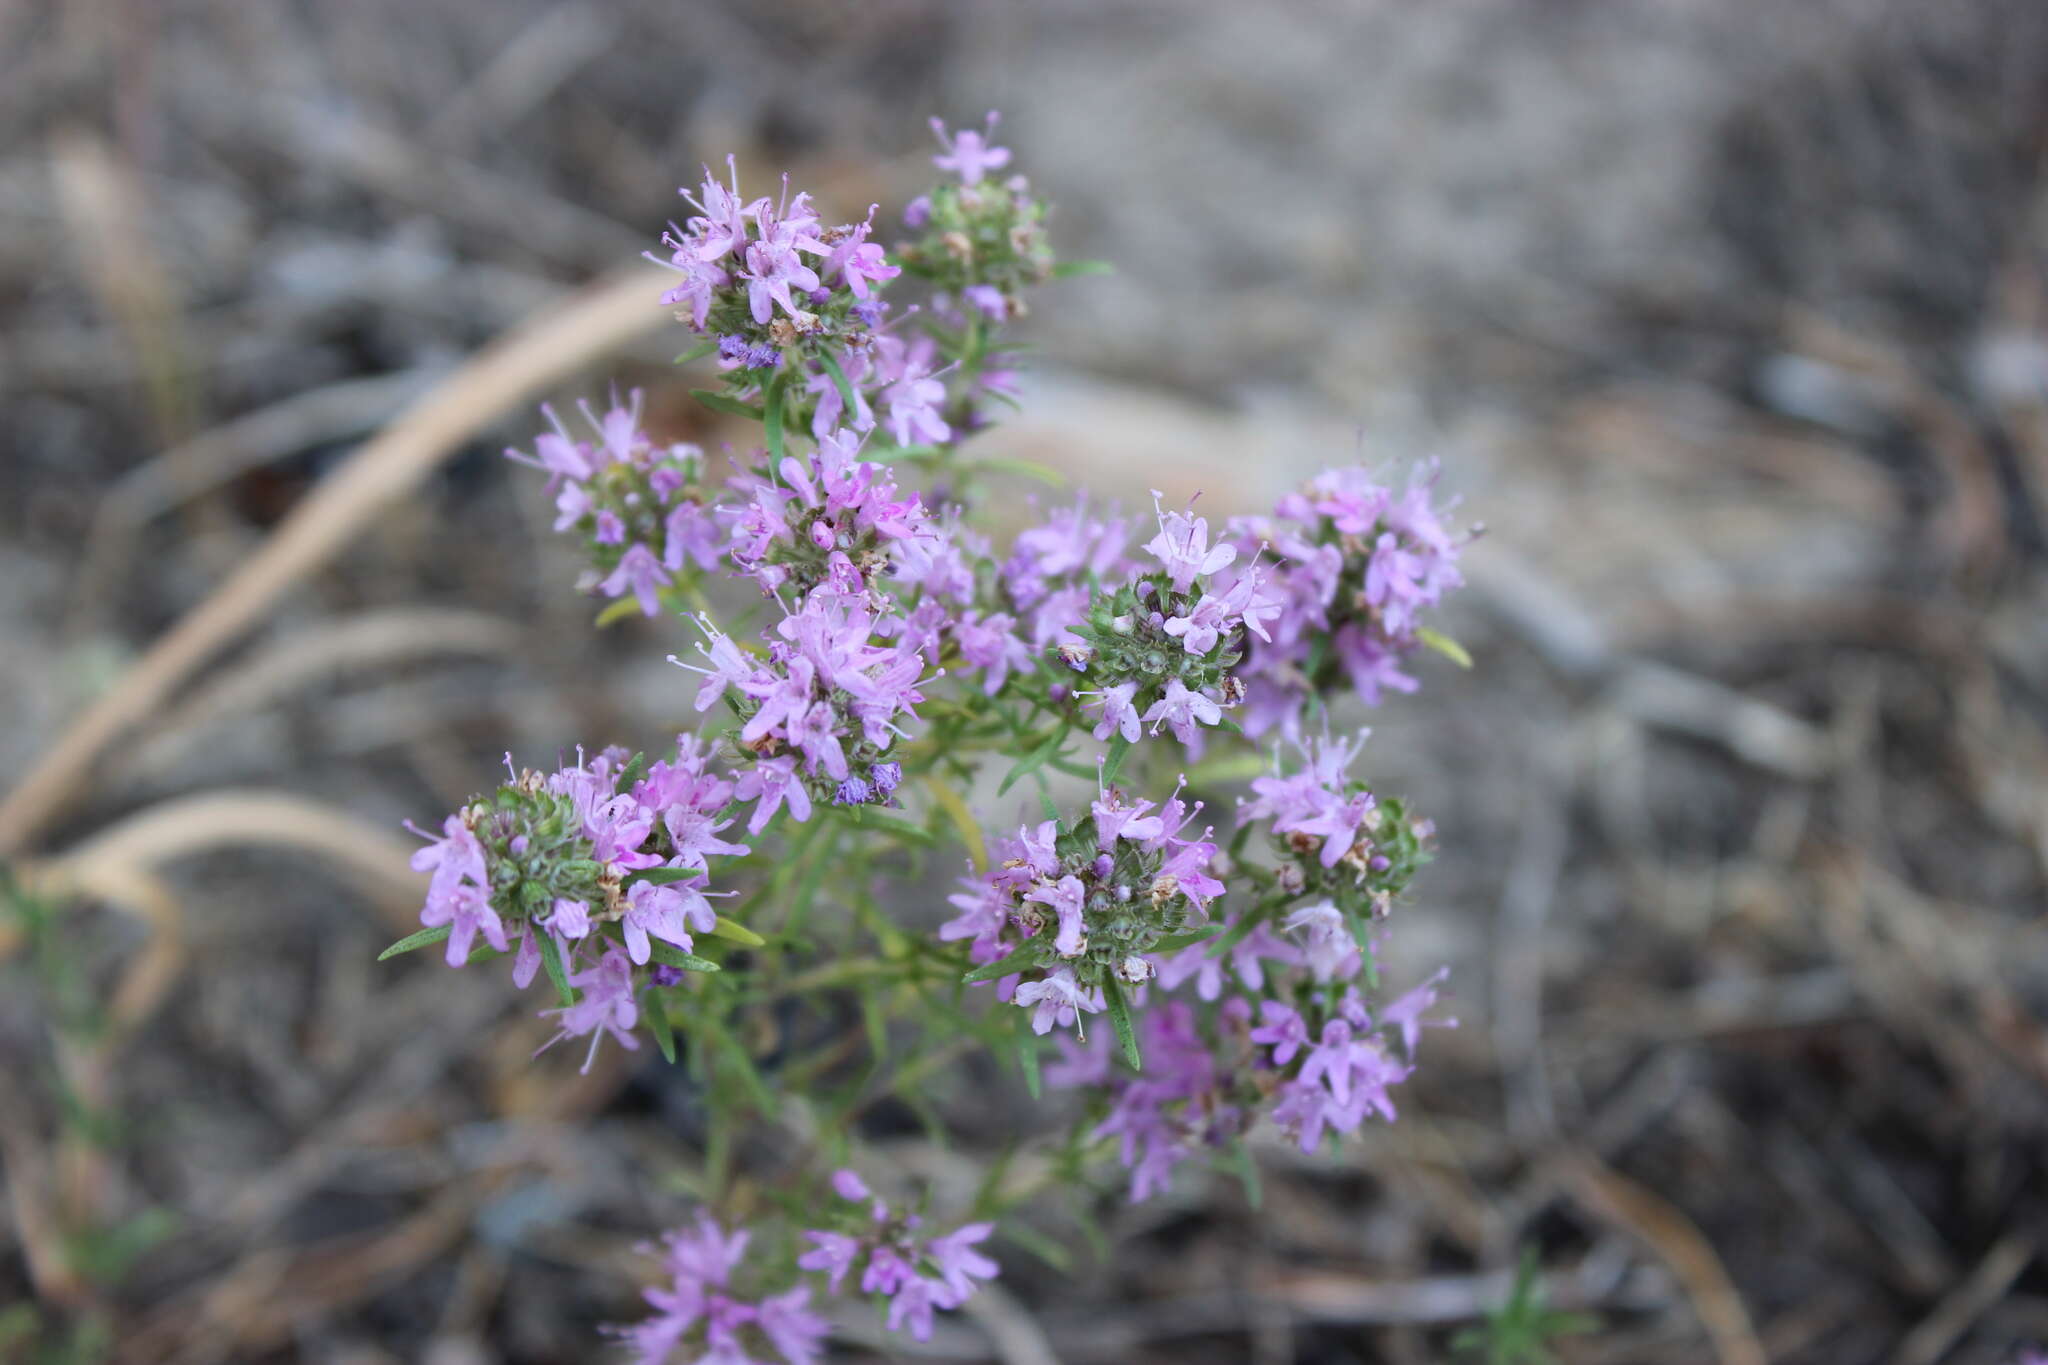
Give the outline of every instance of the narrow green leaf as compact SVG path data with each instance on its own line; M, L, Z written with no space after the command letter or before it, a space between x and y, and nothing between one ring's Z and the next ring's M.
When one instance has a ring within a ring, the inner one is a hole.
M1134 1072L1141 1071L1142 1065L1128 1004L1124 997L1120 983L1113 976L1104 981L1104 992L1108 1010L1125 1060Z
M675 1042L672 1025L668 1016L667 1005L658 988L650 987L642 991L642 1013L665 1061L673 1066L676 1061Z
M857 826L876 828L916 842L928 844L935 842L935 836L924 826L903 816L872 806L845 807L851 816L851 823Z
M647 766L647 758L644 751L635 753L632 758L623 768L615 785L615 795L623 795L629 792L645 773Z
M1230 1144L1231 1164L1242 1183L1248 1204L1255 1211L1261 1210L1263 1200L1262 1187L1258 1166L1253 1153L1240 1136Z
M1262 916L1247 914L1210 942L1206 957L1218 958L1249 936L1262 921Z
M973 462L968 468L974 472L998 472L1011 474L1041 483L1053 488L1064 488L1069 480L1059 471L1041 463L1017 457L989 456Z
M553 934L541 931L537 927L529 926L527 933L537 934L543 966L550 980L554 984L561 1004L566 1007L576 1003L577 995L569 983L565 966Z
M1156 941L1148 951L1156 953L1166 953L1175 952L1205 941L1221 932L1223 927L1219 924L1211 924L1197 929L1166 936Z
M778 465L787 456L783 433L785 418L785 397L787 370L778 369L768 384L763 394L764 438L770 456Z
M675 357L674 363L679 365L689 363L712 353L717 349L718 343L716 339L709 339L694 346Z
M836 359L828 353L820 355L819 360L822 367L832 380L840 398L845 412L851 414L856 409L856 398L850 382Z
M661 885L688 880L702 875L693 869L663 866L659 866L637 870L627 875L622 882L623 887L642 882Z
M1426 626L1416 632L1422 643L1449 659L1460 668L1470 670L1473 666L1473 660L1468 651L1455 640Z
M963 983L968 984L993 980L1012 973L1026 970L1038 963L1044 946L1034 938L1002 958L975 968L962 976Z
M1021 779L1043 766L1054 757L1069 732L1064 725L1054 725L1045 740L1015 765L999 785L998 797L1004 796Z
M1132 747L1132 743L1118 732L1111 738L1102 770L1102 782L1105 787L1113 785L1117 780L1124 762Z
M998 1236L1040 1259L1062 1274L1071 1274L1073 1265L1072 1255L1067 1248L1054 1239L1023 1223L1021 1219L1011 1218L1000 1221Z
M659 940L650 940L650 956L652 961L696 972L722 972L722 966L716 962L685 952Z
M761 422L764 418L764 412L760 407L742 402L727 395L704 389L691 389L691 394L700 402L716 411Z
M1017 1056L1030 1098L1035 1102L1041 1098L1042 1080L1037 1035L1030 1033L1028 1025L1029 1011L1017 1010Z
M392 944L379 954L377 961L381 962L396 956L411 952L419 948L444 941L449 937L452 931L452 925L442 925L416 932Z
M1060 812L1049 793L1041 788L1039 792L1042 812L1047 820L1057 822L1060 818Z
M750 947L760 947L766 943L766 939L756 932L723 916L719 916L712 932L714 936Z
M1111 275L1115 273L1115 267L1108 262L1097 260L1073 260L1056 264L1051 272L1053 278L1058 279L1086 276Z
M640 614L640 609L636 597L629 594L606 605L594 619L594 627L600 629L606 628L624 619Z

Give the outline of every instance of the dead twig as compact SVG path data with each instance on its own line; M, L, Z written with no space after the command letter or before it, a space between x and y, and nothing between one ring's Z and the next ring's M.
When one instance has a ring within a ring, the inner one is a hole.
M2039 1243L2034 1234L2014 1232L2001 1239L1967 1276L1963 1278L1903 1340L1890 1358L1890 1365L1934 1365L1986 1310L1996 1303L2033 1258Z
M417 486L436 466L502 412L597 355L657 325L666 317L653 303L658 275L650 269L637 269L594 286L561 308L549 311L480 354L419 401L302 502L229 580L177 623L114 687L81 715L0 805L0 857L17 853L75 796L106 749L156 710L192 673L255 623L288 587L335 555L378 512Z

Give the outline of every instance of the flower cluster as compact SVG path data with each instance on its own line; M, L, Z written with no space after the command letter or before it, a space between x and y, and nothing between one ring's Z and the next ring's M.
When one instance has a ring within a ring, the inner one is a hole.
M1294 733L1306 701L1346 679L1365 704L1377 705L1386 689L1412 693L1419 683L1402 665L1423 644L1442 641L1421 624L1421 615L1463 582L1456 564L1465 542L1449 533L1432 498L1436 469L1432 464L1398 493L1357 467L1327 471L1279 503L1271 517L1232 519L1228 528L1231 543L1243 552L1268 545L1282 565L1266 588L1272 607L1267 629L1249 650L1241 676L1247 692L1245 727L1254 736L1276 727Z
M872 210L867 221L825 228L806 193L790 196L786 177L780 199L742 200L735 163L728 158L728 180L721 182L707 169L698 194L680 191L698 213L662 236L668 259L647 255L681 277L661 302L681 309L677 316L698 332L713 335L722 366L740 370L772 370L782 365L785 350L798 350L813 358L829 354L828 347L863 346L880 315L874 286L899 274L878 244L871 242Z
M679 739L676 759L644 765L617 748L549 774L519 770L488 798L478 798L445 820L441 836L413 854L413 867L431 875L422 921L429 928L407 945L446 939L449 965L469 962L479 935L496 953L510 952L515 934L514 984L525 989L546 963L565 1000L555 1012L560 1037L590 1036L592 1053L606 1032L635 1048L636 970L660 959L650 976L660 986L663 968L712 966L693 957L694 933L712 933L720 922L709 901L709 857L745 856L749 848L719 838L736 785L711 770L705 746L688 734Z
M1154 497L1152 535L1082 499L1041 512L1003 548L977 526L976 487L998 464L961 460L957 445L1013 387L1002 326L1022 313L1024 290L1055 275L1042 206L994 140L994 117L981 129L937 130L946 180L906 212L915 239L890 253L872 239L875 217L828 227L805 192L745 200L735 162L686 196L695 212L662 240L677 283L666 296L725 374L709 406L760 427L715 486L696 446L660 446L643 429L639 392L571 431L557 417L518 460L546 471L561 530L582 538L590 588L655 618L688 612L700 639L686 661L698 724L659 762L612 749L549 773L523 772L451 815L414 860L429 877L420 932L391 951L445 941L450 964L506 953L522 989L547 972L554 1035L686 1051L716 1139L705 1169L731 1175L734 1126L779 1116L781 1076L836 1076L853 1049L873 1054L851 1097L940 1065L934 1018L1038 1073L1040 1048L1062 1049L1044 1078L1086 1092L1070 1152L1119 1156L1134 1200L1162 1191L1180 1166L1271 1122L1306 1147L1393 1115L1444 974L1384 1003L1375 956L1393 906L1430 853L1431 826L1353 774L1364 737L1331 739L1328 704L1347 683L1367 701L1416 685L1405 661L1424 644L1458 655L1423 619L1457 583L1462 541L1446 531L1427 472L1397 493L1358 468L1326 472L1265 516L1211 521ZM935 1237L841 1169L828 1209L729 1232L707 1215L667 1240L668 1283L646 1294L655 1314L620 1333L644 1363L808 1365L827 1333L812 1301L854 1287L920 1340L997 1270L977 1248L997 1226L980 1220ZM935 940L921 943L884 887L950 840L977 859ZM992 762L1037 785L1045 814L1008 837L986 835L967 795ZM1239 735L1281 734L1220 843L1197 801L1249 750ZM994 1009L938 1001L933 985L993 983ZM1050 773L1096 780L1092 802L1062 808ZM782 1025L813 1007L866 1027L816 1032ZM713 908L741 888L755 931ZM755 1195L712 1191L713 1207L754 1208ZM890 286L925 290L908 306L884 301Z
M1091 805L1092 823L1070 827L1055 819L1022 829L1016 840L999 842L1000 863L950 900L962 913L939 930L942 940L968 939L978 979L1005 978L1004 995L1033 1011L1033 1030L1041 1034L1104 1008L1105 993L1150 981L1159 968L1151 954L1170 950L1224 887L1208 870L1218 848L1207 837L1183 838L1181 832L1200 809L1174 796L1161 808L1149 800L1128 801L1113 787Z
M655 1313L639 1323L611 1330L630 1350L637 1365L675 1365L683 1359L699 1365L767 1365L763 1351L771 1351L786 1365L812 1365L822 1358L830 1323L808 1309L812 1288L801 1284L771 1295L737 1295L731 1281L746 1255L751 1233L743 1229L729 1233L707 1214L702 1214L693 1229L672 1231L664 1237L669 1285L645 1290L644 1297Z
M948 182L912 202L905 211L905 224L922 236L898 250L906 268L934 283L943 292L938 307L967 311L997 322L1021 315L1023 288L1049 279L1055 266L1044 226L1046 207L1031 194L1028 181L1021 175L1010 176L997 185L987 175L1010 165L1011 151L991 142L998 117L991 111L983 130L963 129L951 134L937 118L931 125L944 150L933 164L958 176L958 183Z
M862 440L855 432L840 428L822 434L808 459L786 456L778 464L745 471L733 484L737 505L720 505L733 523L731 554L735 565L770 593L787 588L801 594L829 581L841 595L856 596L867 591L871 582L892 570L892 552L900 546L912 563L929 558L929 547L916 544L938 539L916 491L902 496L887 466L857 458Z
M636 389L624 406L615 399L601 418L585 403L581 411L598 439L578 440L548 406L542 409L553 429L536 437L534 454L508 449L508 457L548 472L548 491L556 495L556 532L572 531L581 537L593 563L589 584L612 599L632 592L645 616L658 614L661 588L684 568L714 569L722 551L722 532L707 508L701 448L688 444L657 445L641 427L642 394Z
M1390 1088L1410 1075L1420 1032L1445 980L1442 972L1376 1012L1361 987L1375 981L1368 929L1425 859L1425 835L1406 820L1397 801L1380 802L1347 774L1363 736L1349 742L1324 741L1301 749L1306 765L1297 772L1276 771L1253 782L1257 800L1242 805L1239 845L1262 828L1275 862L1270 869L1247 863L1234 870L1253 890L1213 935L1203 935L1160 961L1154 989L1173 991L1193 981L1198 1004L1176 1000L1147 1009L1137 1022L1134 1050L1143 1056L1143 1071L1119 1070L1102 1035L1081 1043L1062 1038L1063 1060L1046 1074L1053 1084L1096 1089L1105 1102L1092 1136L1117 1139L1134 1202L1163 1189L1179 1162L1228 1145L1264 1116L1311 1149L1328 1132L1351 1133L1373 1116L1394 1118ZM956 896L962 910L980 909Z
M1160 567L1136 575L1114 591L1096 594L1085 621L1074 629L1080 643L1063 650L1061 656L1098 686L1078 693L1096 698L1096 739L1119 735L1127 743L1136 742L1148 726L1155 736L1164 725L1184 747L1197 744L1197 727L1221 724L1224 710L1241 702L1245 689L1231 671L1242 659L1245 633L1268 639L1266 623L1278 607L1264 587L1265 573L1256 563L1247 563L1226 590L1215 578L1239 559L1236 545L1210 544L1207 518L1157 509L1159 532L1144 548Z
M888 1300L887 1323L890 1330L907 1330L920 1342L930 1339L934 1309L957 1309L976 1293L978 1280L990 1280L998 1274L998 1265L975 1248L993 1232L993 1223L967 1223L940 1237L925 1236L921 1217L913 1213L894 1213L853 1170L841 1169L831 1178L834 1191L851 1209L833 1210L828 1227L808 1229L803 1236L813 1245L796 1262L801 1268L825 1273L831 1293L838 1293L847 1277L865 1260L858 1284L860 1292Z
M846 806L888 801L902 779L901 765L884 758L894 739L904 734L898 718L915 718L914 706L923 700L924 656L874 640L878 624L863 604L821 587L779 623L763 657L742 649L703 617L698 621L709 642L698 646L709 667L675 662L705 676L694 705L702 713L723 697L742 723L737 740L752 762L737 779L736 796L757 802L747 828L757 835L785 804L796 821L809 820L814 798Z

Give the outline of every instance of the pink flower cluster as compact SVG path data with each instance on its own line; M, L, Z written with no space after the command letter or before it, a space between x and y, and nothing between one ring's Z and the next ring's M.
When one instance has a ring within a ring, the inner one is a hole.
M1076 1025L1080 1014L1100 1012L1111 981L1137 987L1156 975L1155 947L1205 917L1207 904L1225 888L1209 869L1218 852L1207 830L1192 839L1181 834L1200 809L1174 796L1163 805L1147 800L1128 801L1112 788L1090 805L1091 824L1069 829L1056 819L1023 828L1015 840L999 840L990 852L997 861L985 877L966 879L967 890L949 898L961 913L938 930L942 941L970 940L970 958L982 963L1015 960L1017 971L1004 975L998 986L1000 996L1033 1011L1032 1027L1038 1034Z
M1000 1267L975 1248L994 1231L991 1222L968 1223L938 1238L923 1235L921 1218L913 1213L894 1214L886 1202L873 1194L857 1173L843 1168L831 1178L835 1193L858 1210L824 1228L813 1228L803 1235L813 1246L798 1258L799 1268L825 1273L830 1293L838 1293L847 1277L865 1260L858 1284L860 1292L888 1300L887 1325L890 1330L908 1330L919 1342L931 1338L934 1309L957 1309L977 1292L977 1281L994 1279Z
M708 571L718 563L723 535L707 507L702 482L702 450L690 444L657 445L641 426L642 394L636 389L624 406L615 400L601 417L585 403L580 410L597 437L595 441L575 437L549 406L542 409L553 429L536 437L534 454L508 449L507 456L548 472L547 490L556 496L556 532L575 531L585 539L595 564L590 585L610 599L633 593L643 613L651 617L659 611L659 590L688 566Z
M757 803L747 828L758 835L782 806L799 822L810 819L813 790L841 805L888 800L901 778L900 766L883 758L893 740L906 734L899 721L914 718L926 679L923 655L876 639L878 623L860 600L840 595L828 584L813 591L799 610L780 620L763 656L743 649L704 618L698 620L709 642L698 646L709 667L671 661L705 675L694 705L701 713L726 695L743 722L737 740L752 762L740 775L734 794Z
M709 891L710 858L746 856L750 848L719 836L733 821L724 814L737 785L711 768L708 750L694 735L683 735L673 760L656 761L636 776L616 748L547 775L519 771L495 793L446 818L441 834L412 856L415 869L431 873L421 923L447 930L447 962L458 967L467 963L479 936L496 952L514 951L513 980L522 990L534 981L548 955L554 956L575 999L554 1014L562 1037L591 1037L592 1051L607 1032L630 1049L638 1016L635 971L655 959L655 941L686 955L718 924Z
M644 1297L655 1313L635 1325L611 1329L641 1365L771 1365L761 1351L771 1351L785 1365L813 1365L822 1358L830 1324L809 1309L812 1288L802 1284L768 1296L734 1294L730 1281L746 1255L751 1233L743 1229L728 1234L710 1215L701 1213L694 1228L665 1234L665 1266L670 1278L668 1285L645 1290Z
M1280 501L1272 517L1234 518L1228 527L1231 540L1242 552L1267 545L1281 563L1269 586L1273 606L1267 629L1250 648L1241 674L1247 690L1245 728L1255 736L1275 727L1295 734L1308 697L1344 678L1368 706L1378 704L1385 689L1412 692L1419 684L1401 665L1423 642L1422 615L1462 582L1456 563L1465 541L1449 533L1431 497L1436 473L1433 464L1398 493L1358 467L1328 471Z

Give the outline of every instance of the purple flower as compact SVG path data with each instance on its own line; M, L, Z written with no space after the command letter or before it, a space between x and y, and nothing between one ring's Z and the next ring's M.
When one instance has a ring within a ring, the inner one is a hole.
M813 1249L802 1254L796 1262L800 1269L821 1270L827 1273L831 1292L837 1293L842 1282L862 1250L862 1243L854 1237L831 1231L809 1230L803 1235L813 1243Z
M987 172L1007 165L1011 157L1010 149L989 144L986 134L992 134L1000 117L994 110L987 117L984 133L965 128L950 136L943 122L934 116L930 126L945 152L932 158L933 164L940 169L957 172L963 184L971 186L979 183Z
M1331 901L1325 900L1292 912L1283 925L1284 930L1302 932L1304 959L1313 977L1320 982L1345 979L1355 976L1363 964L1359 947L1341 913Z
M1156 735L1162 723L1171 728L1176 738L1184 745L1194 742L1196 724L1216 725L1221 721L1221 710L1216 702L1202 693L1192 691L1177 677L1169 679L1163 696L1144 713L1141 720L1152 725L1152 733Z
M1157 803L1142 799L1126 806L1118 793L1113 791L1100 795L1090 806L1097 832L1099 848L1106 852L1111 851L1115 842L1120 839L1139 844L1155 845L1165 837L1165 824L1160 816L1146 814Z
M1158 499L1164 495L1153 489L1155 508L1161 530L1144 548L1166 567L1176 592L1187 593L1195 578L1214 573L1230 565L1236 558L1236 548L1228 543L1220 543L1212 548L1208 545L1208 524L1206 519L1158 509Z
M1029 669L1032 656L1031 650L1014 633L1015 619L1005 614L991 614L985 617L978 611L969 611L957 620L953 629L954 637L966 662L985 671L983 692L992 697L999 691L1012 669Z
M599 1042L607 1031L630 1051L639 1046L632 1032L637 1022L638 1010L634 995L632 964L624 952L612 946L594 966L568 975L569 984L581 991L581 998L570 1006L542 1012L557 1017L560 1031L550 1043L565 1037L591 1035L591 1047L581 1070L587 1074Z
M927 1252L940 1271L952 1302L947 1306L958 1306L977 1291L973 1279L995 1279L1000 1267L992 1260L972 1248L986 1239L993 1231L994 1223L982 1222L964 1225L946 1236L934 1239L927 1244Z
M741 774L734 795L741 800L755 800L757 804L747 826L750 833L758 835L777 811L786 804L793 819L801 823L809 820L813 804L797 772L794 756L785 755L780 757L758 759L753 766Z
M1380 1025L1395 1028L1400 1034L1405 1055L1412 1061L1415 1056L1421 1030L1424 1026L1457 1027L1457 1019L1425 1020L1423 1016L1437 1003L1440 985L1448 978L1449 968L1444 966L1419 985L1379 1011Z
M1236 617L1231 614L1224 600L1211 594L1206 594L1183 616L1169 617L1163 626L1168 634L1180 638L1187 653L1194 656L1205 655L1215 648L1218 639L1236 626Z
M1306 1024L1294 1008L1279 1000L1267 999L1261 1001L1259 1006L1263 1024L1251 1030L1249 1036L1252 1041L1272 1048L1272 1060L1276 1066L1285 1066L1303 1048L1311 1044Z
M1059 955L1069 958L1079 957L1086 949L1087 943L1083 913L1084 885L1077 877L1069 875L1061 878L1056 884L1038 884L1025 893L1024 900L1044 903L1055 912L1058 918L1058 934L1054 941L1054 949Z
M459 967L465 964L477 934L481 932L491 947L501 952L509 951L509 942L502 921L491 905L487 891L464 883L450 888L438 895L431 888L420 922L431 927L449 923L452 927L447 943L446 960L449 965Z
M945 1286L920 1276L911 1276L893 1293L886 1320L888 1329L896 1331L907 1330L918 1341L929 1341L932 1331L934 1306L948 1306L940 1302Z
M612 573L599 583L599 588L607 597L618 598L630 590L637 599L644 615L651 617L657 615L660 609L659 588L671 582L671 576L662 563L644 544L636 543L625 551Z
M1069 1028L1077 1022L1079 1012L1099 1012L1105 1007L1099 989L1081 986L1067 966L1055 967L1043 980L1022 983L1013 996L1014 1003L1027 1008L1035 1008L1032 1024L1034 1033L1044 1035L1056 1025Z
M756 1324L788 1365L811 1365L822 1358L824 1342L831 1329L830 1322L807 1309L811 1291L809 1287L799 1285L783 1293L762 1300L756 1313Z
M698 932L709 932L716 924L716 915L698 888L688 883L657 884L643 881L634 883L628 890L628 904L621 926L631 960L636 964L648 963L651 952L650 935L687 952L694 948L690 927L694 925Z
M1131 702L1139 684L1133 681L1116 685L1098 692L1085 692L1078 695L1099 697L1100 716L1092 735L1098 740L1107 740L1112 733L1120 733L1127 742L1137 742L1141 733L1141 717Z

